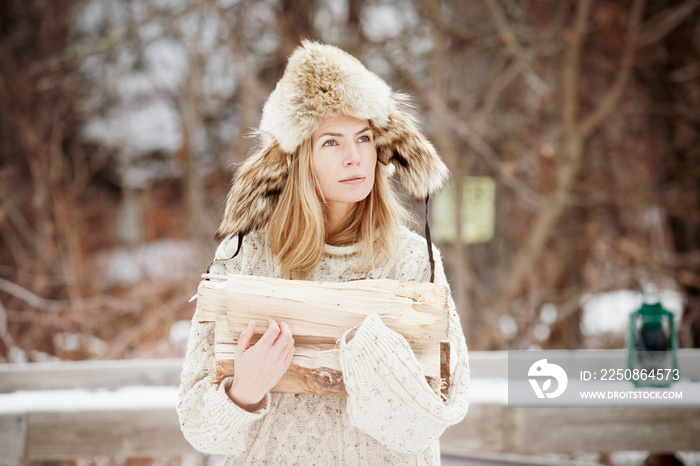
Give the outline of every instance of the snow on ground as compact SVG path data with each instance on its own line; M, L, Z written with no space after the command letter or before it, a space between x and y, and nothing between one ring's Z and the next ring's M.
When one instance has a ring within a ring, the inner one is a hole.
M38 412L112 410L146 409L151 408L176 408L178 386L136 386L121 388L117 390L99 390L93 391L81 389L53 390L27 391L18 391L10 393L0 394L0 414L5 414L29 412Z
M98 253L95 258L96 271L102 279L106 287L118 285L132 285L144 278L149 278L155 280L172 280L187 279L195 275L198 268L198 259L196 251L191 242L182 240L168 239L162 239L141 246L132 250L125 247L116 248Z
M631 290L619 290L611 292L585 296L582 300L583 311L582 328L584 335L589 336L610 332L626 332L629 322L629 314L641 306L643 297L641 293ZM667 290L659 293L660 302L664 308L672 312L677 323L680 319L683 301L682 295L674 291Z
M108 410L158 408L176 408L178 386L133 386L121 388L117 390L94 390L76 389L54 390L20 391L0 394L0 414L5 414L26 412ZM473 379L472 384L472 401L482 403L507 403L507 379Z
M508 400L508 380L505 378L472 378L470 385L470 401L478 403L494 403L507 404Z
M95 410L139 409L150 408L175 408L178 388L174 386L134 386L121 388L117 390L98 390L94 391L82 389L48 390L34 391L22 391L0 394L0 414L41 411L72 411ZM507 403L507 379L473 379L472 384L472 401L482 403Z

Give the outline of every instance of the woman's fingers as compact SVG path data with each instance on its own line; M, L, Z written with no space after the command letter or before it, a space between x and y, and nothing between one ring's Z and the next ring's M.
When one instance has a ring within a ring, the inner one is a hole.
M247 350L250 346L250 342L254 334L255 328L255 322L251 321L245 329L241 332L236 349L236 353L240 354Z
M280 329L280 333L277 339L281 344L286 344L291 341L293 342L293 336L290 328L287 323L283 322L279 324Z
M281 331L276 343L282 347L282 358L287 368L295 351L294 341L293 336L288 324L284 323L280 323Z
M280 333L280 327L274 319L267 318L268 324L268 328L258 342L258 344L262 344L264 346L272 346Z
M256 344L250 347L250 342L255 330L255 322L251 322L241 334L236 348L234 385L232 385L230 395L235 402L252 404L260 401L264 395L276 385L289 367L295 350L293 337L290 327L285 323L278 323L273 319L268 318L268 328Z
M273 358L277 357L284 362L287 359L288 353L294 354L294 339L290 328L288 324L283 322L277 323L274 319L268 318L268 328L259 340L254 346L256 349L256 353L262 352ZM239 338L239 342L236 349L238 356L249 349L251 340L255 330L255 322L251 321L246 329L244 329Z

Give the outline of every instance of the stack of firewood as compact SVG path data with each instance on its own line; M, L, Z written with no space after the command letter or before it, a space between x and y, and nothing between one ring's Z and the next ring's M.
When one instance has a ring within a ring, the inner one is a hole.
M343 283L325 283L236 275L229 276L206 274L199 285L197 318L199 322L215 322L215 365L216 383L233 374L235 348L240 334L252 319L256 324L256 331L251 344L258 340L267 327L267 317L287 323L294 336L296 350L289 369L272 392L316 394L334 396L346 396L339 360L339 341L347 330L361 324L367 315L375 312L388 327L406 338L423 370L429 384L437 392L446 393L449 386L448 288L442 285L381 279L352 281Z

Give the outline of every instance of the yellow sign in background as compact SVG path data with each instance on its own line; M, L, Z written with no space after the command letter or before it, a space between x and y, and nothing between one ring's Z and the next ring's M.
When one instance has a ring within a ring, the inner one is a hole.
M494 236L495 220L495 199L496 191L494 178L479 176L472 176L462 178L461 233L461 240L471 244L489 241ZM454 183L450 182L431 202L433 233L434 240L440 242L454 242L457 238L457 223L455 205L455 194Z

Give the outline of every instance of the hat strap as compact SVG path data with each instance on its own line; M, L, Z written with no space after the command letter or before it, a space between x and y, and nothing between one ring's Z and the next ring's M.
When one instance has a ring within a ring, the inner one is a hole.
M434 283L435 267L435 261L434 261L432 245L430 232L429 221L428 202L429 204L429 193L425 199L425 237L427 242L428 254L430 265L431 270L430 283Z
M206 273L209 274L211 269L212 265L217 262L229 260L235 258L239 253L241 249L244 235L243 233L238 233L238 240L237 249L235 253L229 258L221 259L214 259L211 264L207 267Z

